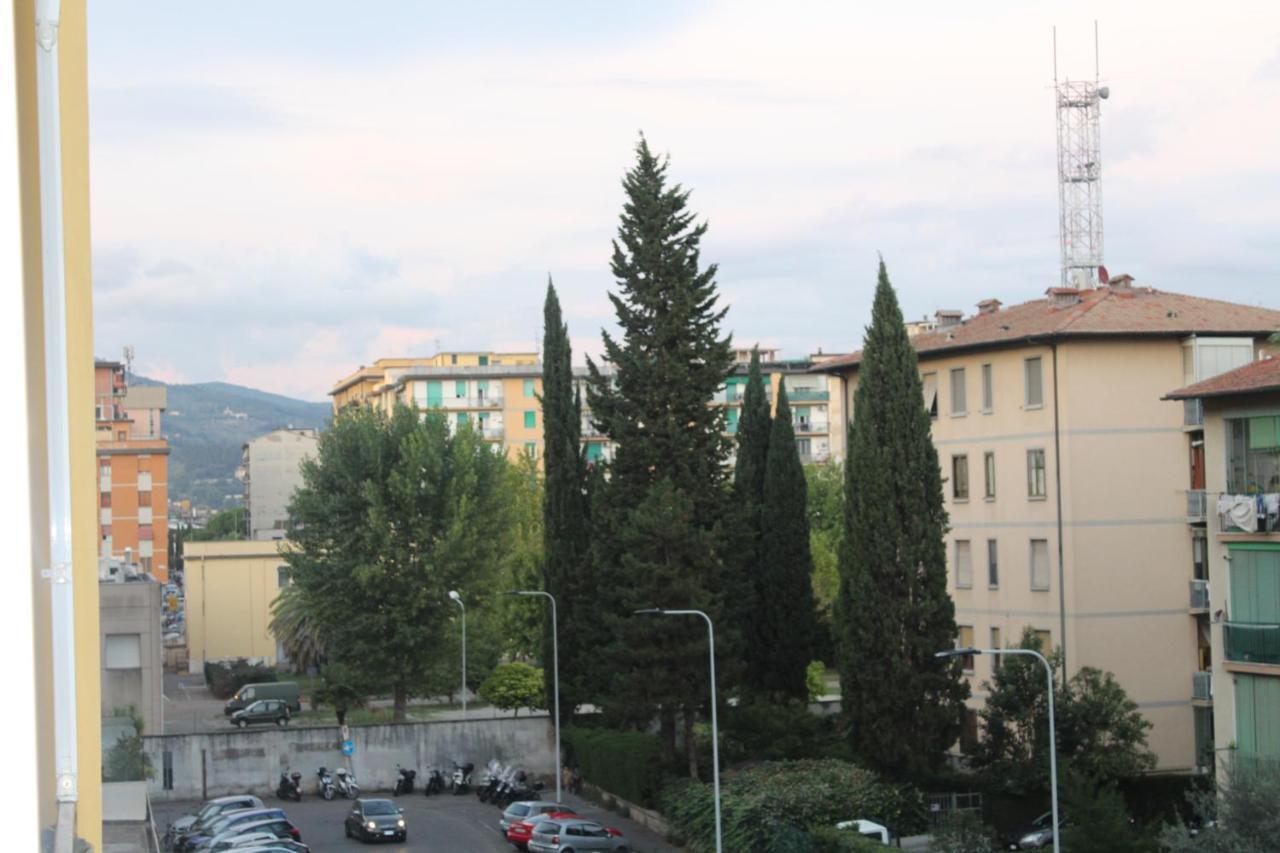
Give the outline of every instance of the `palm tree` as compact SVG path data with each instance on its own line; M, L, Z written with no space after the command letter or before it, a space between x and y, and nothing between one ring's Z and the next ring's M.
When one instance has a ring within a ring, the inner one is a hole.
M326 658L322 633L301 590L297 586L290 584L282 589L272 606L271 632L277 639L285 656L298 672L305 672L314 666L318 667Z

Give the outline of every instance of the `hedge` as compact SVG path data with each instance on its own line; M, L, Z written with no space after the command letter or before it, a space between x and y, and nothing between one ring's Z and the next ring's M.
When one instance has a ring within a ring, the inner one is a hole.
M660 739L654 735L636 732L570 727L562 730L562 741L567 749L569 763L578 767L583 780L625 800L646 808L657 808L666 778Z
M760 851L764 853L798 853L859 848L835 841L824 829L846 819L865 818L887 825L896 835L910 834L926 826L923 798L916 790L883 782L875 774L849 762L825 759L765 763L722 777L722 819L726 849ZM691 850L706 851L714 848L714 800L711 785L685 782L669 786L662 799L663 812Z
M259 664L253 664L242 658L230 661L204 663L204 673L206 684L211 694L218 699L229 699L245 684L273 682L277 681L277 673L273 668Z

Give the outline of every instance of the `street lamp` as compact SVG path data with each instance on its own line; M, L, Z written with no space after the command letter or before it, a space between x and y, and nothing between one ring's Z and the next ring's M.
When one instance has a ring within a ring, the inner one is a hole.
M717 709L715 663L714 631L711 619L705 612L698 610L678 610L658 608L648 608L634 611L635 614L653 614L669 616L695 615L701 617L707 624L709 635L711 717L713 760L713 783L715 810L715 853L723 853L719 769Z
M460 594L455 590L451 590L448 594L449 598L459 605L462 610L462 619L461 623L462 639L462 656L461 660L462 680L462 706L464 718L467 718L467 695L466 672L466 609Z
M558 647L556 601L553 595L548 592L535 590L509 590L504 595L521 596L545 596L551 603L553 650L553 677L554 711L556 786L556 803L562 802L561 795L561 750L558 665Z
M1043 655L1032 649L1011 648L1007 649L981 649L969 647L941 651L934 654L936 658L946 658L985 654L994 655L1018 655L1034 657L1044 666L1047 676L1051 796L1054 853L1060 853L1059 833L1058 786L1056 763L1056 746L1053 673L1050 665Z

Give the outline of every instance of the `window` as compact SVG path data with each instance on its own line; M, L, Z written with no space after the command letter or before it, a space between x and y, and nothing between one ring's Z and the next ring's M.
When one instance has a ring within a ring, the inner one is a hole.
M967 460L967 454L952 455L952 480L953 498L958 501L968 500L969 494L969 482Z
M951 408L949 413L953 416L959 416L967 414L967 409L965 379L965 368L955 368L950 371Z
M981 409L983 413L991 413L993 410L993 369L991 364L987 363L982 365L981 371L982 395Z
M1207 552L1205 536L1193 535L1192 540L1193 566L1193 577L1197 579L1208 580Z
M112 492L100 492L100 508L110 508L112 504Z
M468 423L468 416L466 412L458 412L456 415L456 426L461 427Z
M149 540L153 538L153 529L151 524L140 524L138 528L138 535L140 540Z
M528 429L532 429L536 428L536 411L524 411L524 427Z
M278 588L283 588L287 586L289 582L287 567L282 566L277 568L277 582Z
M994 451L989 451L984 453L984 496L986 500L994 500L996 496L996 486L995 455Z
M467 393L467 382L458 379L455 383L455 397L459 399L465 398Z
M1042 360L1039 356L1024 360L1025 407L1029 409L1043 407Z
M537 446L535 442L527 442L524 446L525 453L528 458L533 459L537 459Z
M1052 650L1052 639L1050 630L1038 629L1033 631L1035 638L1040 643L1041 652L1047 656Z
M100 476L109 479L111 475L111 465L109 460L103 460L100 465Z
M489 359L487 355L479 355L478 358L478 366L488 366L489 362Z
M140 634L106 634L103 649L103 664L106 669L135 669L141 667L141 651Z
M938 418L937 385L937 373L923 373L922 380L924 399L924 405L931 418Z
M971 544L969 540L955 540L955 556L956 584L957 588L972 588Z
M1027 451L1027 477L1028 497L1034 499L1041 499L1047 497L1046 484L1045 453L1043 449L1032 449Z
M989 628L989 647L998 650L1003 648L1002 642L1001 629L995 625ZM1002 655L991 655L993 672L999 669Z
M152 492L148 491L143 491L138 493L138 507L152 507Z
M1030 582L1032 591L1048 591L1050 582L1050 575L1048 541L1044 539L1031 539L1030 544Z
M535 396L535 380L530 378L523 379L523 395L528 398Z
M152 475L148 472L138 472L137 489L140 491L149 491L152 487Z
M988 586L993 589L999 587L998 547L996 539L987 539L988 566Z
M974 646L973 635L973 627L961 625L959 628L958 648L971 648ZM974 669L974 655L971 654L962 656L963 669L967 672L972 672Z
M488 382L484 380L481 380L476 382L477 392L477 398L481 401L485 400L488 393Z
M737 432L740 410L736 408L730 408L727 410L726 423L726 431L732 435Z
M451 354L450 358L451 360L451 364L455 366L458 362L457 361L457 354Z
M1228 445L1227 471L1228 491L1234 494L1280 493L1280 416L1269 415L1244 418L1228 419L1226 424Z
M811 455L811 439L806 438L802 439L797 439L796 442L798 454L802 459L808 459Z

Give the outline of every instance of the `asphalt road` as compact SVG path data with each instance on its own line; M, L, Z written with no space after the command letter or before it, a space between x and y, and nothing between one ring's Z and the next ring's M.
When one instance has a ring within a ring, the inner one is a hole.
M338 800L327 802L317 797L304 795L302 803L281 802L273 797L263 799L266 806L283 808L289 818L301 832L303 841L316 853L358 850L364 848L396 853L429 851L433 853L512 853L515 849L498 830L500 810L491 805L481 803L471 794L454 797L448 794L429 797L416 793L393 799L404 811L408 833L406 843L380 843L375 846L344 837L343 822L350 809L350 801ZM565 800L580 814L623 831L632 842L636 853L678 853L679 849L666 843L653 833L630 821L596 807L573 795L566 795ZM153 803L157 829L163 835L165 828L174 818L196 811L200 803ZM390 797L384 792L374 792L371 797Z

